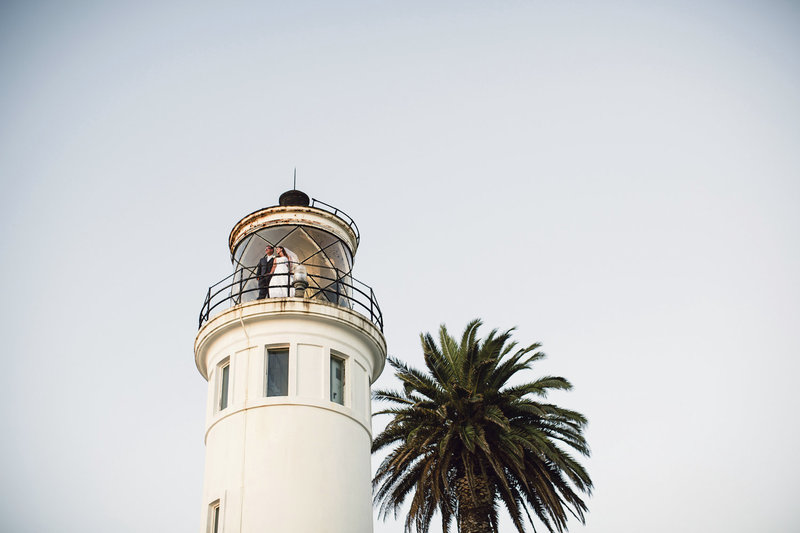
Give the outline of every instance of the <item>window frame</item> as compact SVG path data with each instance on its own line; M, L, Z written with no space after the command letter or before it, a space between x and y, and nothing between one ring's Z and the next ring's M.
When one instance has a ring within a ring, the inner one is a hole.
M232 385L232 366L231 357L229 356L218 362L216 369L216 379L215 412L220 412L226 409L230 406L230 402ZM223 404L223 392L225 392L224 405Z
M330 352L328 371L328 383L329 401L342 406L347 406L346 397L347 399L347 365L348 357L333 351ZM341 362L342 377L341 382L342 382L341 393L341 403L334 400L332 396L334 391L333 390L332 367L334 360Z
M222 511L221 500L217 499L209 504L209 509L207 523L207 533L222 533L223 529L222 524Z
M263 391L263 396L267 398L273 398L288 397L290 394L290 373L291 359L290 346L286 344L279 344L265 346L264 357L264 370L262 375L264 380ZM270 356L270 352L275 353L282 352L286 352L286 382L285 386L286 394L274 395L269 395L269 373L270 367L269 362Z

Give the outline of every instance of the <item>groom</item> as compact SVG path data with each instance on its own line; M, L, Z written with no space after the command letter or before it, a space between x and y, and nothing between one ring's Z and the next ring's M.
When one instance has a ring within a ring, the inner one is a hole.
M271 277L271 272L274 261L273 250L273 246L268 245L265 250L265 256L260 259L256 273L259 289L259 294L257 299L263 299L268 297L268 290Z

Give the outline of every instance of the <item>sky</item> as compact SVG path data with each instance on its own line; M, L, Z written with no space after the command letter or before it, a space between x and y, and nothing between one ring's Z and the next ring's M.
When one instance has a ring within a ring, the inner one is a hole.
M421 367L419 335L444 323L455 333L479 316L488 330L513 327L520 343L542 342L548 356L531 375L565 375L575 387L549 399L586 414L592 456L584 462L595 484L585 525L570 520L572 533L800 531L796 481L800 475L797 377L800 351L800 5L790 1L662 2L605 1L299 2L1 2L0 11L0 336L3 340L0 415L0 529L17 532L197 532L200 528L206 383L193 364L198 313L208 287L231 273L227 235L241 216L276 203L297 169L297 188L352 215L362 232L353 274L374 289L382 308L389 353ZM402 518L375 522L375 533L402 532ZM387 369L376 385L396 383Z

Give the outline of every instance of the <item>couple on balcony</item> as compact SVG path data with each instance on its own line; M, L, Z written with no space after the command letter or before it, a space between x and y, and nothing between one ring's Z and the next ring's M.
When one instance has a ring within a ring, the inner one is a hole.
M294 296L294 289L290 287L291 280L295 267L299 262L298 256L293 252L282 246L275 247L268 245L265 250L265 256L259 261L256 273L259 289L258 299L263 299L269 297L281 297Z

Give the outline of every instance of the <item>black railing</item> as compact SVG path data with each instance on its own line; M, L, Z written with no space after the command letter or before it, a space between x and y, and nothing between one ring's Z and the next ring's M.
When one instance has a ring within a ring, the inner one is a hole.
M329 212L345 221L353 231L356 237L356 244L360 244L360 234L357 226L351 217L341 210L335 207L316 199L312 199L310 207L314 207Z
M368 318L383 332L383 317L372 288L354 278L349 273L335 277L330 277L319 274L306 274L305 279L308 285L304 290L297 288L293 275L279 274L272 279L287 279L286 283L269 286L272 295L267 295L266 299L286 296L318 300L351 309ZM261 290L258 285L257 278L250 269L240 269L209 288L199 316L199 328L216 314L237 305L259 299Z

